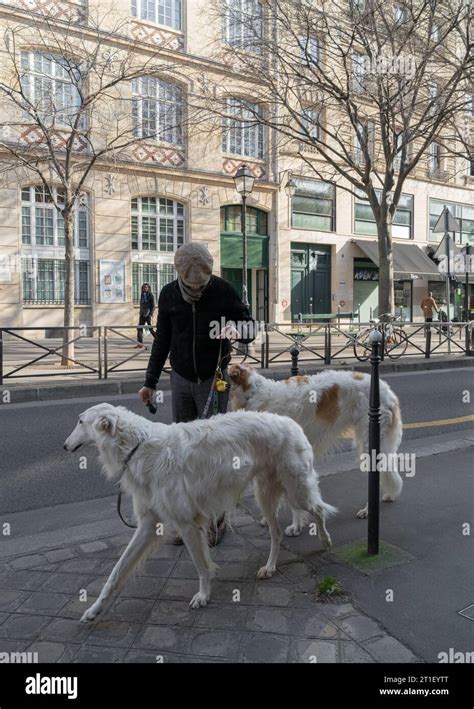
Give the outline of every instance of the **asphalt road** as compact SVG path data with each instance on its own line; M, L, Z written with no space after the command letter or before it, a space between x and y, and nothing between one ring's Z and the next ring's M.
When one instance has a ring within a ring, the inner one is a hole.
M78 415L90 405L102 401L103 397L20 404L0 404L0 515L59 504L97 498L112 494L116 489L100 475L95 453L91 450L88 456L88 466L86 470L79 469L79 454L67 454L61 446L75 425ZM473 404L463 403L463 392L473 388L473 371L467 368L460 369L385 375L401 402L404 423L420 423L455 419L474 413ZM409 439L459 430L472 430L473 422L437 424L405 430L405 438ZM136 396L108 397L110 403L119 403L144 416L150 416ZM171 421L170 399L169 392L165 392L165 398L154 419L167 423Z

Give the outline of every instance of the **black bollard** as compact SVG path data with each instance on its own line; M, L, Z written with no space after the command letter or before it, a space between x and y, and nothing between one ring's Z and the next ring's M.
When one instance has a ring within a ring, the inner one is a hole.
M425 347L425 358L430 358L431 350L431 323L427 323L425 326L425 334L426 338Z
M379 553L379 516L380 494L380 476L378 468L378 456L380 452L380 398L379 375L379 364L381 360L380 349L382 341L382 334L376 330L370 334L371 354L371 378L369 408L369 446L370 466L368 480L368 545L367 550L369 555L375 555Z
M290 352L292 360L291 369L291 376L295 376L298 375L299 368L298 365L298 359L300 351L300 347L296 344L291 348Z

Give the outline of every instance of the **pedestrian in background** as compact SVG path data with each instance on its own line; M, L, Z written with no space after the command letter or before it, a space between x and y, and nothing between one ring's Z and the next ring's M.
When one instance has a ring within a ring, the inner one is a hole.
M144 348L143 339L143 329L145 325L148 325L150 333L155 337L155 330L151 327L152 323L152 318L155 308L155 301L154 296L148 283L144 283L141 288L139 320L137 331L137 337L138 343L135 348Z
M433 293L429 292L427 296L423 299L420 306L423 312L424 318L426 323L432 322L433 318L433 308L438 314L439 310L438 307L433 297Z

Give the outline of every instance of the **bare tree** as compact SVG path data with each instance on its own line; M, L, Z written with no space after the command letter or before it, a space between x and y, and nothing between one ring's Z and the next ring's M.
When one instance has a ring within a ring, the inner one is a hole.
M173 67L167 58L158 63L155 52L144 52L139 43L131 39L128 25L111 10L96 16L90 13L85 22L73 14L68 22L46 15L30 18L29 22L9 23L5 31L6 63L0 77L0 169L36 179L63 220L65 251L64 327L74 327L75 283L75 261L74 228L76 210L81 196L91 179L94 169L132 161L131 150L141 140L166 140L162 127L168 132L182 130L181 117L174 108L164 103L162 112L170 111L159 122L139 107L140 99L132 100L131 84L144 76L172 77ZM67 367L73 365L74 353L71 331L64 330L62 364ZM31 53L22 49L29 46L35 47Z
M472 153L472 99L473 87L472 36L472 4L467 0L388 0L320 0L316 2L289 0L253 0L245 5L230 2L214 4L215 20L225 6L224 37L218 40L222 60L240 71L240 80L225 86L226 93L245 93L245 80L258 76L261 84L258 92L247 107L245 120L266 126L275 137L280 155L299 157L319 179L336 183L339 188L367 201L373 212L377 229L379 256L379 313L391 313L394 309L392 224L406 178L421 176L444 181L455 176L455 156L469 157ZM219 106L210 94L208 109L220 114L226 126L236 122L223 101ZM257 100L263 109L254 108Z

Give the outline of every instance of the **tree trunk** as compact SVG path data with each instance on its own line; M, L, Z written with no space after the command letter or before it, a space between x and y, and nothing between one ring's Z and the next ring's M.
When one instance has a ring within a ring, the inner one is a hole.
M394 314L394 280L393 257L392 230L392 218L389 213L386 219L377 225L378 237L379 265L379 289L378 296L379 318L388 313Z
M74 209L65 209L63 212L65 240L65 274L64 297L64 328L70 328L74 326L75 284L75 258L74 235ZM75 337L74 330L68 329L64 329L61 365L65 367L74 367L74 343L70 342Z

